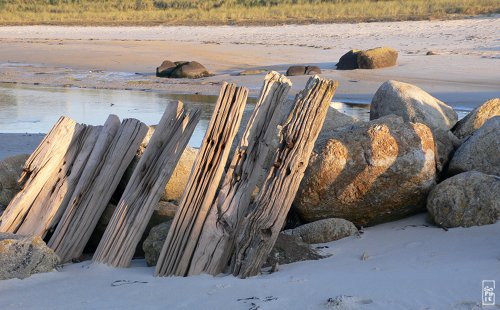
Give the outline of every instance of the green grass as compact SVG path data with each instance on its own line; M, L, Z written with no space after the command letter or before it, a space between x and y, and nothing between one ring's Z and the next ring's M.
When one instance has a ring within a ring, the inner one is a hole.
M0 0L0 25L52 24L57 25L195 25L222 24L254 24L313 23L408 20L437 19L446 19L485 14L500 13L500 5L498 0Z

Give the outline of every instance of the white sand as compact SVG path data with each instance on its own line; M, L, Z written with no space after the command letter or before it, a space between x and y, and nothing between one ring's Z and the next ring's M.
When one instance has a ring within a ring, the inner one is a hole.
M324 252L333 253L332 257L318 261L302 262L282 266L278 272L242 280L229 276L212 277L204 275L185 278L153 278L153 268L146 267L144 261L134 261L132 269L116 269L86 262L64 266L60 271L46 274L38 274L24 280L14 279L0 282L0 309L250 309L252 302L261 309L452 309L480 309L481 299L481 281L488 279L500 280L500 223L480 227L451 229L447 231L434 227L426 227L425 214L367 229L361 238L351 237L335 242L328 243ZM354 296L345 308L336 308L326 303L328 299L339 295ZM111 286L117 280L140 282L118 286ZM366 251L368 260L360 259ZM257 299L239 300L252 297ZM498 309L499 306L485 309Z
M340 80L337 96L359 100L369 100L380 84L387 79L395 79L416 84L446 102L467 107L476 106L488 98L500 95L500 18L495 17L465 20L268 27L120 27L116 28L31 26L27 27L0 27L0 81L57 85L71 84L80 87L154 89L171 92L193 92L216 93L222 80L233 81L250 87L255 95L263 76L238 77L233 75L244 69L263 67L283 71L291 64L315 64L323 68L324 76ZM134 261L133 268L121 269L90 265L86 262L64 266L59 272L35 275L27 279L0 281L0 309L251 309L253 304L264 309L480 309L482 279L500 280L500 223L481 227L452 229L447 231L434 227L425 227L425 214L367 229L361 238L349 238L328 244L324 252L333 253L332 257L319 261L298 263L282 266L279 272L242 280L229 276L220 277L200 276L185 278L153 278L153 268L146 267L143 261ZM136 84L130 80L100 80L91 70L119 71L151 73L163 59L182 60L198 60L207 66L216 76L195 81L172 81L141 75ZM401 51L397 67L375 70L335 71L334 65L342 54L352 48L370 48L383 45L393 46ZM24 152L26 145L14 147L15 136L0 135L2 146L9 145L10 154ZM339 295L354 295L343 308L336 308L326 301ZM293 77L294 91L301 89L306 77ZM147 282L112 286L116 280ZM436 56L424 56L429 49L441 54ZM368 257L366 261L360 259L365 251ZM11 62L34 65L26 67Z

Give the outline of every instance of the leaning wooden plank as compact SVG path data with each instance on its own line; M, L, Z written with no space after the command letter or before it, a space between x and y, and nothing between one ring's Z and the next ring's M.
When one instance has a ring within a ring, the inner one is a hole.
M117 116L110 115L89 159L87 166L78 183L64 214L48 244L60 258L63 263L75 258L80 257L85 246L127 167L130 163L146 133L148 127L143 123L134 119L125 119L121 125Z
M190 262L204 222L215 195L228 157L232 142L238 130L248 94L248 89L241 87L237 87L233 84L224 83L217 102L214 113L204 138L178 209L159 258L155 274L162 276L169 275L179 275L183 276L187 274Z
M284 125L280 140L280 144L275 157L274 164L267 177L262 188L253 204L249 213L237 228L237 233L234 252L231 267L233 275L243 278L250 276L257 275L270 252L279 234L303 176L309 160L314 144L321 129L330 103L337 86L336 82L319 78L315 76L309 80L304 90L296 96L294 109Z
M128 267L137 245L148 223L156 205L160 199L161 194L192 134L199 120L201 114L199 108L187 111L181 102L169 104L166 110L135 170L117 206L94 255L93 261L107 264L117 267Z
M37 235L43 238L48 231L54 228L63 213L65 208L82 173L102 127L85 126L85 128L77 139L72 142L65 156L56 173L52 174L43 187L36 198L32 203L30 210L19 227L17 233L23 235Z
M291 87L291 80L276 72L272 72L266 75L259 99L255 107L226 175L222 186L205 222L189 268L188 275L204 273L216 275L224 271L232 254L233 244L236 226L248 212L251 197L257 186L262 184L262 178L266 176L272 162L271 160L277 147L278 127L288 116L292 109L292 101L287 101L287 94Z
M64 142L68 143L66 149L71 141L60 140L66 138L72 138L76 126L81 126L68 117L62 116L59 119L49 132L43 139L27 160L24 166L19 182L21 186L32 175L36 175L39 169L43 167L45 162L53 156L53 152L61 148L64 148Z
M5 232L16 233L27 215L30 211L34 201L35 201L44 187L59 170L64 161L68 148L78 140L85 129L85 126L81 125L66 117L62 117L29 158L24 169L24 173L21 178L21 183L23 183L23 188L12 200L2 215L0 226L0 231Z

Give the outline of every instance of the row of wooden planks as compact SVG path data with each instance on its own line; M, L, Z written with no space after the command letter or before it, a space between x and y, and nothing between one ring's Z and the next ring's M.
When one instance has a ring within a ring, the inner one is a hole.
M291 82L285 76L272 72L266 75L259 98L227 171L225 169L232 144L238 130L248 95L248 89L224 82L213 115L191 172L189 180L159 258L155 273L160 276L173 275L184 276L205 273L215 275L226 271L242 278L258 274L282 227L307 165L315 141L321 128L330 103L337 86L336 82L312 76L306 86L293 100L287 100ZM48 244L64 262L80 257L100 217L147 133L149 127L134 118L121 121L112 114L103 126L91 126L79 124L66 117L61 118L27 161L20 182L22 190L11 202L0 219L0 231L49 237ZM200 117L199 109L189 109L179 102L169 104L132 174L94 255L93 261L119 267L128 266L161 194L189 140Z

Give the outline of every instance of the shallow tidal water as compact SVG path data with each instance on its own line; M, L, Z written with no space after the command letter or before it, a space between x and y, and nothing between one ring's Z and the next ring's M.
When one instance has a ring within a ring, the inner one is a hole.
M0 133L47 133L60 116L64 115L72 118L78 122L94 125L103 125L109 114L115 114L121 118L136 118L149 125L158 123L167 105L173 100L179 100L189 105L199 107L202 111L201 119L189 143L192 146L199 146L209 123L217 96L185 94L168 94L152 91L142 91L70 88L31 86L12 84L0 84ZM369 120L369 104L332 102L331 107L362 120ZM256 99L250 97L246 109L249 113L254 107ZM467 111L458 111L460 119Z

